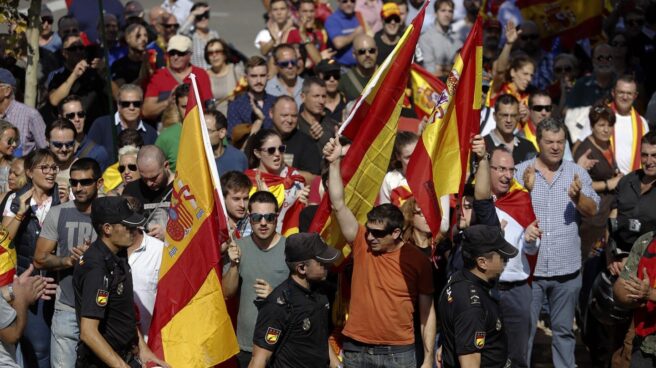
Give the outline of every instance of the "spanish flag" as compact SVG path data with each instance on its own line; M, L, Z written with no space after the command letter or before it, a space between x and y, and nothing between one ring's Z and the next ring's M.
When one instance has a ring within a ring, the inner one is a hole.
M425 69L417 64L413 63L410 70L410 77L412 96L416 114L419 119L430 116L439 99L440 96L445 87L444 83Z
M12 283L16 273L17 255L16 250L6 229L2 228L0 231L0 286L4 286Z
M359 223L365 223L367 213L373 208L381 185L389 164L397 131L398 120L401 111L413 56L423 22L427 1L410 26L408 26L398 44L371 78L342 127L342 133L353 141L341 165L341 173L345 188L344 193L345 204L353 212ZM350 247L346 245L336 220L331 214L331 207L328 196L324 195L310 228L310 232L319 232L329 245L341 248L345 257L350 254Z
M441 209L439 198L447 194L461 193L466 176L471 144L470 140L479 130L482 99L482 19L479 15L461 51L456 57L453 68L447 79L446 86L409 161L406 177L411 190L429 225L433 234L439 234L442 215L445 209Z
M196 103L199 99L195 76L191 74L192 87L180 139L184 144L180 145L167 226L166 243L163 254L159 277L157 295L148 342L151 349L173 367L211 367L224 361L240 351L226 307L221 287L220 244L227 239L228 224L218 176L201 107Z

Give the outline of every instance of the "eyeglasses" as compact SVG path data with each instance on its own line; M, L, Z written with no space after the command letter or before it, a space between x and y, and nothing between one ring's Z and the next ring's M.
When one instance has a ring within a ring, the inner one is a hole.
M358 49L357 51L358 55L372 54L376 54L377 50L375 47L371 47L373 48L366 48Z
M390 234L395 230L393 228L392 230L386 229L372 229L368 227L365 227L366 231L366 233L371 235L376 238L382 238Z
M7 139L6 144L9 144L7 145L11 146L18 143L17 139L13 137L11 137Z
M572 66L568 66L570 65L566 66L560 66L554 67L554 72L557 73L561 73L565 72L569 73L570 72L573 70Z
M41 23L46 23L53 24L53 17L51 16L45 16L41 17Z
M599 62L601 62L605 61L609 62L613 60L613 56L611 55L600 55L595 59Z
M75 144L75 141L61 142L57 141L53 141L49 143L55 147L55 148L60 149L64 148L64 147L68 148L72 148Z
M501 174L510 173L508 174L513 175L516 173L517 169L513 167L514 168L509 168L498 166L494 166L490 165L490 168L496 171Z
M324 73L322 78L324 81L328 81L332 78L336 80L339 80L341 76L341 73L338 71L334 72L330 72Z
M540 39L538 34L524 34L520 36L523 41L532 41Z
M177 30L180 26L178 23L170 24L164 23L161 25L165 28L170 29L172 28Z
M55 173L55 174L59 172L59 168L58 166L53 164L54 165L40 165L35 168L41 169L40 170L44 175L48 173L49 172Z
M79 118L85 118L86 116L86 112L82 111L78 111L76 112L71 112L64 114L64 116L67 120L71 120L75 119L76 115Z
M253 213L249 215L250 220L255 223L259 223L263 219L268 223L273 223L276 219L278 214L274 213L261 214L257 213Z
M208 50L207 52L207 56L209 57L217 55L221 55L225 54L225 51L223 50Z
M90 186L96 183L98 181L95 179L90 178L84 179L74 179L70 178L69 181L71 187L76 187L79 185L81 185L85 187Z
M127 165L119 165L118 168L119 173L123 173L126 169L126 167L129 171L136 172L138 169L136 164L129 164Z
M385 19L384 20L385 23L397 23L397 24L401 22L401 18L399 16L393 15L395 16L391 16Z
M551 112L552 110L552 105L535 105L531 107L532 110L536 112L543 112L541 111Z
M141 108L142 104L142 101L119 101L119 104L121 108L129 108L130 106L134 106L134 108Z
M260 151L265 152L266 152L270 155L273 155L277 151L281 153L285 153L286 151L286 145L281 145L277 147L275 147L261 148Z
M282 68L288 68L295 67L297 63L297 61L295 60L288 60L284 61L279 61L275 64L279 67Z
M207 11L199 15L197 15L195 16L195 20L198 21L205 19L209 19L210 15L210 13L211 12Z
M185 52L176 50L172 50L167 52L170 58L171 57L177 56L178 57L183 57L189 54L189 52Z
M66 51L72 53L78 52L82 52L86 49L85 48L83 45L79 44L75 44L63 49Z

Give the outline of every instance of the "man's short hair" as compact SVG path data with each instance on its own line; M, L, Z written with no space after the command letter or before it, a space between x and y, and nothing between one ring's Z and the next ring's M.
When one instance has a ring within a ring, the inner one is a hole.
M275 212L278 213L279 209L277 200L273 194L267 191L257 191L249 198L248 209L250 213L252 210L252 205L255 203L265 203L273 204L275 208Z
M274 4L278 2L284 2L286 6L287 4L286 0L271 0L269 3L269 9L270 11L273 5Z
M397 228L402 230L404 225L404 217L402 211L397 207L392 204L386 203L375 207L367 213L367 221L373 223L379 223L384 224L386 231L391 231Z
M450 5L453 10L455 7L454 1L452 0L436 0L434 4L434 9L435 13L437 13L441 5L444 4Z
M139 132L135 129L125 129L118 133L117 138L117 145L119 149L128 145L132 145L139 148L143 146L144 142L143 138Z
M73 132L74 136L77 132L75 127L73 123L66 119L60 118L59 118L49 125L46 129L45 135L47 140L50 141L51 137L51 133L54 129L58 129L63 130L69 129Z
M210 109L205 112L206 117L208 115L213 116L216 122L216 128L214 128L218 130L223 129L227 129L227 119L225 115L221 112L215 109Z
M143 99L143 92L142 88L134 84L132 84L128 83L123 85L119 88L117 96L120 96L122 93L127 92L135 92L139 94L141 96L140 99Z
M551 96L544 90L536 90L529 95L528 102L528 106L531 107L533 106L533 99L537 97L546 97L550 99L551 99Z
M503 152L508 154L512 156L512 153L504 144L496 146L490 151L490 162L493 157L494 157L495 153L499 152Z
M645 144L652 145L656 145L656 131L650 131L642 137L641 142L642 145L647 145Z
M537 125L536 132L536 137L538 142L540 141L545 131L549 131L555 133L557 133L562 130L562 131L566 132L566 128L564 124L561 120L552 117L548 117L543 120Z
M325 81L324 80L314 76L306 78L305 78L302 85L302 93L307 94L310 90L313 85L317 85L324 88L326 87Z
M131 34L135 31L140 28L144 28L147 32L147 28L141 23L137 22L132 22L125 28L124 35L126 36Z
M274 60L277 62L279 61L278 56L279 52L282 50L287 49L293 52L294 56L295 59L296 57L296 50L292 45L287 43L283 43L274 47L272 54L274 56Z
M67 96L62 100L58 106L58 109L59 115L63 116L63 106L68 103L78 101L84 110L84 107L81 99L82 98L77 95L73 94Z
M637 82L635 77L631 74L624 74L619 77L618 77L616 81L615 80L614 88L616 88L620 81L621 82L629 84L633 84L637 86Z
M188 97L188 96L190 92L190 88L188 84L184 83L182 83L175 88L173 92L176 103L177 103L180 98L184 97Z
M220 181L222 189L222 193L224 197L227 196L229 191L237 192L245 190L250 191L252 185L251 181L248 176L243 173L239 171L228 171L221 176Z
M246 74L251 69L259 66L263 66L268 68L267 61L263 58L259 56L251 56L247 61L245 66Z
M98 162L92 158L87 157L83 158L80 158L73 162L70 169L70 173L73 173L75 171L92 171L93 179L97 180L101 177L102 173Z
M286 95L281 95L277 97L276 97L271 107L271 109L273 109L282 101L286 101L294 103L295 106L296 104L296 102L294 98L290 96Z
M506 105L517 105L520 103L519 102L515 96L508 94L502 94L496 100L494 108L495 108L495 112L499 111L499 108L501 104Z

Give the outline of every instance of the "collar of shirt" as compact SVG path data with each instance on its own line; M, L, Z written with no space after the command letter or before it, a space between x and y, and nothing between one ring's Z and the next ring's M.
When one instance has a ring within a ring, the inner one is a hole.
M494 129L493 131L492 129L490 136L495 146L503 145L507 145L506 144L501 138L498 134L496 129ZM519 140L515 135L513 138L513 146L517 146L519 144Z
M142 234L142 239L141 243L138 248L134 250L135 254L137 252L143 252L146 250L147 240L147 234L143 233Z
M120 124L121 130L125 129L125 127L121 120L120 119L119 114L117 111L114 116L115 121L115 125L119 126ZM142 120L140 120L138 125L137 128L138 132L140 130L144 132L146 132L146 129L144 124Z
M0 114L0 118L5 119L9 114L12 110L16 104L16 101L12 99L4 113L1 116Z
M489 291L492 287L491 283L481 279L470 271L466 269L463 269L463 274L464 278L476 284L484 289L484 290Z

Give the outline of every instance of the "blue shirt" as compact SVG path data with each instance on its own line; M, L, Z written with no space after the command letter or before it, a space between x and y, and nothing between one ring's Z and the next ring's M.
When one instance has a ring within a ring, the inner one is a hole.
M354 12L352 15L348 16L341 10L338 9L326 19L325 28L331 42L338 36L347 36L353 33L360 25L360 24ZM353 52L353 46L351 42L348 46L341 49L336 49L336 53L335 58L340 64L348 66L354 66L356 62Z
M286 85L283 84L277 76L268 81L265 88L266 93L273 96L277 97L283 95L289 95ZM304 79L299 76L296 81L292 97L295 101L298 108L303 104L301 96Z
M220 177L224 174L229 171L235 171L244 172L248 167L248 162L245 154L241 151L230 145L226 145L223 155L215 159L216 165Z
M582 184L581 193L595 202L598 209L600 198L592 187L592 180L587 171L573 162L564 160L553 176L550 184L536 168L535 173L535 182L531 192L532 204L542 233L534 276L549 277L568 275L580 270L582 264L581 259L581 240L579 234L580 215L575 204L569 196L568 191L575 175L579 177ZM524 172L529 165L535 165L536 157L516 166L515 179L524 186L523 176Z
M104 172L107 167L113 163L113 161L110 161L109 156L105 148L88 138L88 136L85 136L80 145L78 149L75 153L75 156L79 158L91 158L98 162L100 166L101 171Z
M112 160L117 157L117 149L113 139L112 130L114 127L118 126L117 134L124 129L118 118L118 112L113 117L109 115L102 116L96 119L92 124L87 136L97 144L101 145L106 151L109 156ZM157 138L157 132L154 128L147 124L140 122L137 129L144 141L144 145L150 145L154 144Z
M232 131L236 125L244 123L251 124L253 123L255 119L250 102L250 100L247 92L241 94L228 104L227 118L228 122L227 129L227 134L229 138L232 136ZM262 110L265 117L262 128L268 129L272 127L272 121L269 115L269 111L273 104L275 97L265 93L264 102Z

